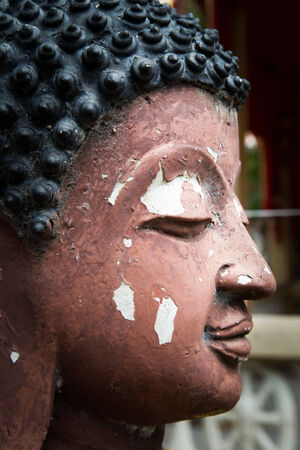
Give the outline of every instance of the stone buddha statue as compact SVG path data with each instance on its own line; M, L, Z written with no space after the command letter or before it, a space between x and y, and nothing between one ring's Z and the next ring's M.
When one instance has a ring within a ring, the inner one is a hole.
M249 83L238 76L238 59L220 45L217 30L202 28L193 14L179 15L174 9L155 0L64 0L26 1L11 0L2 2L0 17L0 117L1 125L0 148L0 446L2 450L39 449L160 450L162 445L164 423L222 413L233 407L241 393L240 363L248 358L250 346L246 336L253 326L246 301L269 296L275 289L274 276L245 229L247 218L233 190L240 170L237 111L248 95Z

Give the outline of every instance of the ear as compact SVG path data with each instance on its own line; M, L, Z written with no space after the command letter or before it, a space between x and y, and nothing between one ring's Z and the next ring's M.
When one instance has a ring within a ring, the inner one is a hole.
M17 352L13 353L4 348L1 341L0 358L0 402L1 406L0 415L0 447L8 450L25 449L40 450L47 433L50 420L53 403L55 368L55 356L53 352L49 352L46 348L37 348L30 354L21 354L16 361ZM3 330L0 330L1 335Z
M51 416L54 388L54 381L56 358L56 344L47 338L45 331L38 322L32 305L26 291L28 272L27 267L30 256L14 232L8 224L0 223L0 406L0 448L9 450L20 449L28 449L39 450L45 437Z

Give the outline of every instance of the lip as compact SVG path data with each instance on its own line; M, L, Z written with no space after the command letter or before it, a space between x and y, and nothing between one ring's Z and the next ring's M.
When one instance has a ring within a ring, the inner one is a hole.
M247 360L251 351L251 345L249 341L245 336L252 330L253 326L252 319L248 317L224 327L214 327L207 325L205 329L206 339L206 343L214 350L238 362Z

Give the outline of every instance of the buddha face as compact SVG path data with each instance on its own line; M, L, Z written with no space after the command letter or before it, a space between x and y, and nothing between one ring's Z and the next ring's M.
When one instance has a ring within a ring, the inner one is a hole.
M275 288L275 279L245 228L246 217L234 191L240 168L236 114L210 95L192 87L183 86L156 92L145 98L141 97L125 109L125 115L104 138L95 128L75 168L75 176L67 184L73 186L67 196L61 216L59 235L42 258L32 264L30 294L33 303L52 340L56 342L63 381L62 391L82 406L106 418L138 424L158 424L220 412L230 409L240 397L241 383L238 365L249 356L250 346L245 336L252 327L246 301L271 295Z

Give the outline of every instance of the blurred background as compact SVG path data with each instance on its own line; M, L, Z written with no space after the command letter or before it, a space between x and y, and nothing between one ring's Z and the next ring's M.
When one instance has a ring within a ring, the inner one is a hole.
M270 300L262 302L252 302L254 329L250 336L253 350L249 362L243 364L243 392L240 402L232 411L218 416L168 426L164 446L173 450L300 450L300 233L300 157L298 144L300 124L300 100L299 17L297 13L297 2L250 0L175 0L174 6L182 13L192 12L199 17L202 27L217 28L225 50L231 49L240 58L240 75L250 80L252 88L249 99L239 113L242 170L237 192L249 218L249 231L274 272L278 285L277 291Z

